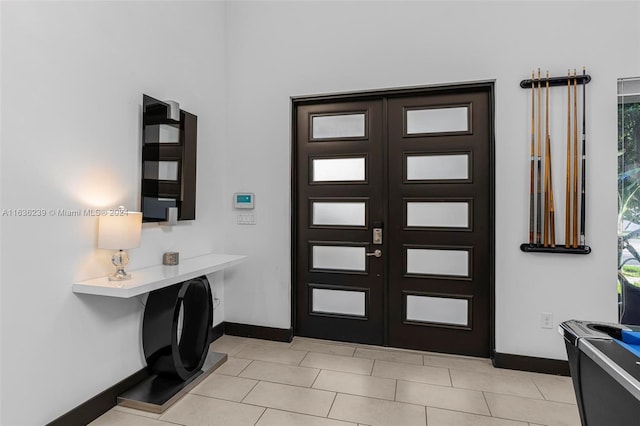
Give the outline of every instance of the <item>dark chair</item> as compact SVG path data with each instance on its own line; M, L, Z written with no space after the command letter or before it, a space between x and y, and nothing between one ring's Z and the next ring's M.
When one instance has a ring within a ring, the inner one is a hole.
M620 321L621 324L640 325L640 287L637 287L629 283L627 279L622 279L621 282L622 295Z

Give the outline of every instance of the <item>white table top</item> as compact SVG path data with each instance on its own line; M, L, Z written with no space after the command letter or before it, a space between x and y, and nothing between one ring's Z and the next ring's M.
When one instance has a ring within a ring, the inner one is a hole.
M171 266L159 265L132 271L128 271L132 276L131 280L119 281L109 281L108 277L104 277L73 283L73 293L79 293L124 298L128 298L143 294L181 282L236 265L246 260L247 256L241 255L219 254L208 254L187 259L181 259L179 265Z

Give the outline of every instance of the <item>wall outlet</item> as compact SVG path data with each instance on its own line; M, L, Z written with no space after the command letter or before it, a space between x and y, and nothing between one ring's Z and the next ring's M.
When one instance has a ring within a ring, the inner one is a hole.
M221 302L217 295L217 291L215 289L213 292L213 305L214 309L218 307L219 306Z
M542 313L541 314L541 328L552 329L553 327L553 313L544 312Z

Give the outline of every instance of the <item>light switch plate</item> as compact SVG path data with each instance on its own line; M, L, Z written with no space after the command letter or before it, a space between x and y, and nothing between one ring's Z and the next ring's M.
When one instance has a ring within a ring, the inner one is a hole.
M256 225L257 221L256 219L256 215L253 213L249 214L238 214L237 217L237 224L240 225Z

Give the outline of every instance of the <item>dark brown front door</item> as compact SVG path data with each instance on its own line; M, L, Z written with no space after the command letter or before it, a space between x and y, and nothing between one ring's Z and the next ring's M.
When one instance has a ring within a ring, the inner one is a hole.
M294 100L294 200L293 225L294 333L302 336L489 357L491 343L493 235L492 214L492 83L482 83L452 87L389 91L360 95L332 96Z
M384 187L383 170L383 127L382 100L371 101L328 103L298 106L296 110L297 168L296 249L297 314L296 329L297 334L328 339L376 344L383 344L384 314L384 284L382 259L367 255L376 249L371 243L371 226L383 219L383 194L380 189Z
M490 94L486 91L457 91L390 99L388 103L389 215L389 330L389 346L489 357L491 241L490 200L491 177L490 126Z

